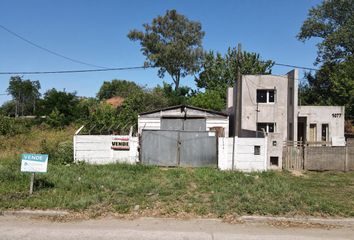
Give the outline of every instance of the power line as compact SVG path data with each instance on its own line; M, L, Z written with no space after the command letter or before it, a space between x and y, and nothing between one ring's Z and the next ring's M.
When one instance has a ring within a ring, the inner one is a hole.
M12 35L33 46L49 53L56 56L70 61L73 62L88 66L102 69L107 67L104 67L97 65L85 62L65 56L61 54L44 47L41 46L27 39L11 30L0 24L0 28L1 28Z
M0 72L0 75L30 75L51 74L55 74L76 73L97 72L113 71L128 70L140 69L153 68L153 67L140 66L137 66L133 67L125 67L109 68L93 69L73 70L68 70L48 71L28 71L8 72ZM295 68L309 70L318 71L318 69L311 68L307 67L303 67L294 65L275 63L274 65L286 67L290 67Z
M279 66L288 67L301 69L314 71L318 71L318 69L307 67L298 66L294 65L286 64L278 63L274 63L274 65Z
M115 71L128 70L141 69L145 69L148 67L141 66L137 66L135 67L126 67L110 68L94 69L74 70L69 70L49 71L29 71L9 72L0 72L0 75L30 75L49 74L57 74L74 73L78 73L97 72Z

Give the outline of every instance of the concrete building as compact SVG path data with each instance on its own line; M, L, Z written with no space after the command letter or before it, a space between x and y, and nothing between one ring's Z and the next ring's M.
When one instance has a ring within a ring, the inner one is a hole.
M269 148L268 146L269 157L269 165L276 163L275 158L281 159L281 150L283 145L283 141L301 141L306 144L310 144L315 142L319 142L331 145L344 145L344 116L345 110L343 106L300 106L298 99L298 71L295 69L284 75L243 75L241 83L241 103L240 101L241 113L239 119L235 119L236 88L229 88L227 95L227 110L230 116L230 136L234 136L236 121L241 121L241 131L239 137L250 137L254 136L259 137L264 132L268 133ZM275 167L280 167L281 163L278 159L278 165Z
M241 114L240 119L233 121L241 121L241 130L250 130L254 132L262 132L263 130L268 133L281 133L284 141L293 141L316 142L322 141L327 142L331 142L335 139L344 138L344 106L300 106L298 102L298 71L294 70L282 76L274 75L246 75L242 76L241 93ZM230 116L234 119L234 89L229 87L227 105ZM230 122L230 136L234 131L235 122Z

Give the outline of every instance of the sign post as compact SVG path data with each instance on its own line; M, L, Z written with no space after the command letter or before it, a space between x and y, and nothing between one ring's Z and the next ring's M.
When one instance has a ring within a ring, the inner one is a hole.
M39 173L46 173L47 171L48 159L48 155L46 154L22 154L21 157L21 172L29 172L31 173L30 184L30 190L29 192L30 196L33 192L34 178L36 172Z

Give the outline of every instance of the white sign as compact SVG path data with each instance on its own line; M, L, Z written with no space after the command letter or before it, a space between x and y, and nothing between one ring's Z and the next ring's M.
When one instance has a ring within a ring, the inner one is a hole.
M46 154L22 154L21 157L21 172L30 172L34 173L36 172L43 173L47 172L48 159L48 155Z

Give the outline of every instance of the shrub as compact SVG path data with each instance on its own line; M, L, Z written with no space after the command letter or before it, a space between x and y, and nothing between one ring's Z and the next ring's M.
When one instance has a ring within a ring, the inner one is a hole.
M48 141L44 139L41 143L41 148L40 152L44 154L48 154L49 156L50 162L54 164L68 164L73 163L74 159L73 158L73 142L71 141L65 141L61 142L57 141Z

